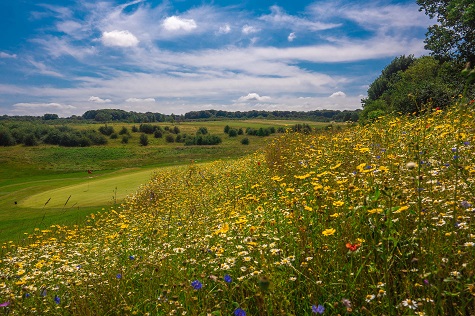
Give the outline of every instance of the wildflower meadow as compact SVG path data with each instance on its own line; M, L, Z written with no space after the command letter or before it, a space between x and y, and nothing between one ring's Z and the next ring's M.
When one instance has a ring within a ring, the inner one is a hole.
M123 204L91 214L83 225L73 226L54 225L46 229L39 228L29 234L27 244L13 241L2 244L0 268L0 314L21 315L367 315L475 315L475 104L461 102L446 109L430 109L419 115L385 116L373 123L310 133L287 133L274 139L263 149L245 158L161 169Z

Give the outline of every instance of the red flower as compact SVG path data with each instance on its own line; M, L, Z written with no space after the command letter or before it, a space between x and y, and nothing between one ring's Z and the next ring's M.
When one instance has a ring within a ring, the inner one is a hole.
M346 243L346 248L347 248L351 251L355 251L362 245L360 244L356 244Z

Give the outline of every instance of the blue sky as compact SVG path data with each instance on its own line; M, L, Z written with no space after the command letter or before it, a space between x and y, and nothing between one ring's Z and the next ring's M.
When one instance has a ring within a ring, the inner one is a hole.
M287 110L306 111L320 109L361 109L360 98L365 97L368 86L393 58L405 54L426 55L423 42L427 28L433 21L419 11L415 1L255 1L227 1L85 0L16 0L0 2L0 115L39 115L55 113L63 117L82 114L91 109L116 108L132 111L182 114L193 110L212 109L233 111L262 110Z

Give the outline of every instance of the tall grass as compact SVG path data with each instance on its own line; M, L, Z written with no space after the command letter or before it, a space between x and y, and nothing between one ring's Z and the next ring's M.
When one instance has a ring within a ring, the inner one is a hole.
M78 315L338 315L469 315L475 313L475 261L474 202L475 160L473 119L475 112L473 104L434 111L418 117L385 117L372 125L308 135L288 134L274 140L261 152L236 160L189 166L158 173L124 204L114 209L91 214L84 227L54 225L29 236L30 243L25 245L3 244L2 251L0 294L3 311L14 315L37 314Z

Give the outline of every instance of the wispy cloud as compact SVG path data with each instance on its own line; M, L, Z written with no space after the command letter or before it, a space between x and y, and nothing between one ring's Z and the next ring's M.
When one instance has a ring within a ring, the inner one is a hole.
M0 58L13 58L13 59L17 58L17 55L15 54L9 54L4 52L0 52Z
M138 98L129 98L125 100L125 102L132 103L145 103L154 102L157 101L153 98L144 98L146 99Z
M113 102L109 99L103 99L99 97L95 96L91 96L88 100L89 102L100 103L108 103Z

